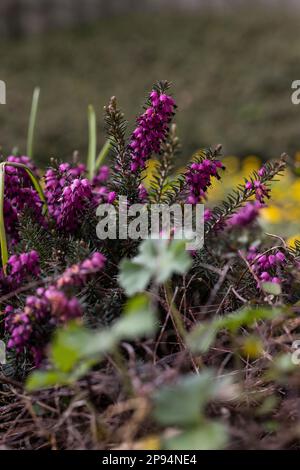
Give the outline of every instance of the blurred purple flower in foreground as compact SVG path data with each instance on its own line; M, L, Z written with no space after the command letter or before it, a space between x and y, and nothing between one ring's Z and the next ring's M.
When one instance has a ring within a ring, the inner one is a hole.
M228 224L229 227L237 226L244 227L252 223L258 217L260 209L264 206L259 202L257 201L250 202L246 203L244 207L243 207L235 214L229 219Z

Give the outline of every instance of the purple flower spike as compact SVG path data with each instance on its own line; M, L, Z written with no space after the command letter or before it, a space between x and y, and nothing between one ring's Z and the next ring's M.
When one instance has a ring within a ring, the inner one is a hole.
M95 207L98 201L97 195L94 194L92 185L90 181L83 177L85 170L85 165L79 165L73 169L68 163L64 163L59 166L58 170L50 169L46 172L45 179L45 193L48 205L50 215L54 218L59 228L68 232L74 231L80 223L82 214L87 207Z
M29 251L31 252L12 255L7 262L7 276L4 276L2 269L0 275L0 291L3 293L9 292L19 287L23 283L27 281L31 280L39 276L40 272L39 258L38 254L35 250Z
M153 153L160 153L161 145L164 141L167 135L169 128L169 124L173 115L175 107L175 102L173 98L166 94L160 94L158 91L154 90L150 93L150 106L137 120L138 127L133 131L130 142L129 147L131 151L132 158L131 167L131 171L135 173L145 167L145 163Z
M282 267L286 260L285 255L279 250L275 251L271 254L260 254L254 247L250 247L247 259L251 264L253 270L261 282L283 283L283 279L279 276L282 270Z
M195 162L191 164L188 170L185 175L187 185L189 190L189 194L186 201L190 204L196 204L206 197L206 192L209 186L211 186L211 181L213 177L220 179L218 172L219 169L224 169L223 164L218 160L213 160L205 159L198 163Z
M30 350L37 366L43 356L43 350L45 339L41 331L50 326L54 327L66 323L69 319L77 318L82 316L82 309L77 299L73 298L69 299L64 293L53 286L46 289L40 288L37 290L36 295L27 297L24 310L16 309L8 304L5 310L5 328L10 337L7 345L9 349L15 349L17 353L21 353L27 348Z
M100 186L108 180L110 175L110 170L108 166L104 165L100 167L97 173L94 177L92 181L93 186Z
M142 184L140 184L138 188L139 201L140 200L142 202L146 202L148 198L148 193L144 185Z
M28 175L24 169L11 166L5 166L5 193L4 210L5 228L10 237L10 244L13 245L19 241L18 226L18 216L27 208L31 209L38 223L42 225L47 225L42 214L42 203L37 192L33 189L31 181ZM26 165L33 173L38 178L37 169L28 156L9 156L6 161L13 163L20 163Z
M105 256L99 252L95 252L91 257L83 261L82 263L76 264L65 270L65 271L56 282L56 287L60 288L68 286L72 286L81 285L85 283L87 279L90 275L95 274L102 270L104 268L106 260Z
M235 214L230 218L228 222L228 226L234 226L245 227L249 225L254 221L256 220L259 214L260 209L264 206L263 205L257 201L253 201L255 202L250 202L246 203L244 207L243 207Z

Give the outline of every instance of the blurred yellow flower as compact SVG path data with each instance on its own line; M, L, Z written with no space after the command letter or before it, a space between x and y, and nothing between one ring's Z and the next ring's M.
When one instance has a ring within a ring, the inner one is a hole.
M300 241L300 234L297 234L293 236L289 238L288 238L286 242L288 246L292 247L291 248L295 247L295 243L296 241Z
M156 159L150 159L147 163L145 170L142 173L143 181L143 185L147 188L145 189L149 189L151 181L157 170L158 162Z
M228 174L236 173L239 169L240 165L240 159L237 158L239 157L233 156L227 156L223 158L222 161L228 172Z
M291 170L287 168L283 175L278 177L275 181L271 183L271 194L270 205L261 210L261 221L267 231L271 231L287 237L294 233L300 232L300 177ZM207 192L208 200L206 204L211 207L218 205L220 201L224 200L228 194L232 192L232 188L236 187L240 184L244 184L244 179L249 177L254 170L258 170L262 165L260 158L251 154L242 160L233 155L223 156L222 160L226 168L225 172L221 172L221 180L213 180L212 185ZM143 182L147 189L156 170L157 160L151 159L148 163L147 167L143 174L145 178ZM174 176L181 172L184 172L185 168L179 168L174 172ZM300 151L295 154L295 160L300 163ZM196 153L199 157L202 153L201 149Z
M255 359L259 357L263 354L263 345L261 339L255 336L251 335L244 340L242 347L242 352L245 357L249 357L251 359Z
M282 213L281 211L278 207L274 206L274 205L261 209L261 214L262 218L271 223L280 223L282 220Z
M290 194L293 199L297 201L300 201L300 180L296 180L292 185Z
M242 163L242 175L246 177L252 172L255 170L258 170L261 166L261 160L257 157L253 155L252 155L245 157Z
M134 446L134 450L160 450L161 448L161 444L159 436L154 435L150 435L140 440L135 442Z

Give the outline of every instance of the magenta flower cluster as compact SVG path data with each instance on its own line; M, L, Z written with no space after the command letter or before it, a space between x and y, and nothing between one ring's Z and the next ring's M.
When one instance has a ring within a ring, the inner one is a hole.
M4 215L6 231L9 236L11 244L13 245L18 242L19 238L18 231L18 222L19 214L23 212L26 207L32 210L37 221L42 224L45 225L45 220L42 214L42 203L37 192L33 189L32 184L28 175L24 169L11 166L5 166L5 190ZM37 177L37 169L27 156L9 156L6 161L16 163L20 163L26 165Z
M246 181L245 186L246 191L250 191L254 190L255 192L255 196L257 201L262 204L264 203L266 198L269 199L270 197L270 190L261 180L257 179L258 180L250 181ZM263 178L266 173L266 170L264 166L258 171L258 177Z
M112 204L116 198L116 191L110 191L105 184L108 180L110 176L110 170L108 166L104 165L99 168L99 169L92 181L93 188L95 197L97 201L97 204L104 203Z
M105 264L106 260L105 256L99 252L95 252L91 257L78 264L74 264L74 265L66 269L56 282L56 287L60 288L72 286L77 286L85 283L91 274L95 274L103 269Z
M247 256L247 259L251 265L252 269L258 278L260 282L282 283L283 279L281 277L281 269L286 262L286 258L282 251L278 250L273 250L271 254L267 254L259 253L255 247L251 247Z
M47 200L49 212L56 222L59 228L70 232L76 229L80 222L80 216L89 203L93 203L93 197L92 186L89 180L81 176L85 174L85 165L80 165L73 167L67 163L63 163L56 169L48 169L45 175L45 195Z
M7 274L5 277L3 270L1 270L0 277L0 289L1 293L5 293L17 288L23 284L26 280L30 280L34 278L39 276L40 272L40 268L39 259L38 253L34 250L30 251L31 252L12 255L9 259L6 266Z
M263 207L261 203L257 201L250 201L228 220L228 226L231 227L237 226L240 227L245 227L249 225L254 221L256 220L259 214L261 208Z
M148 192L144 185L141 183L138 187L138 197L140 202L145 203L147 201L148 197Z
M47 201L50 215L54 218L59 229L69 232L75 231L81 221L81 216L87 208L94 207L103 202L112 203L115 199L117 193L109 191L107 187L103 185L109 176L109 169L105 166L101 167L92 182L85 178L86 170L85 165L81 164L73 167L68 163L64 163L59 165L58 169L48 169L45 175L45 194Z
M28 296L23 310L17 309L10 305L5 308L5 330L11 335L6 347L15 349L17 353L21 353L27 346L33 356L37 366L43 355L43 349L42 347L44 340L43 336L46 328L53 327L63 324L68 320L82 316L82 309L77 299L73 298L69 299L64 293L52 285L48 288L39 288L34 296Z
M210 220L212 215L212 211L208 208L207 207L204 211L204 222L206 222Z
M101 187L96 187L94 190L94 201L96 201L97 205L102 203L106 203L111 204L115 201L117 195L115 191L111 191L105 186L99 186Z
M19 353L23 351L28 346L37 364L43 355L42 353L45 340L43 336L45 330L50 330L59 325L66 323L68 320L82 316L82 309L78 300L74 297L69 298L61 289L65 288L79 286L85 283L92 274L95 274L104 268L106 257L99 252L95 252L92 256L80 263L67 268L54 284L46 288L39 288L34 295L28 296L26 300L24 310L16 309L12 306L8 305L5 310L5 328L10 337L8 343L8 348L14 348ZM17 279L23 279L21 275L25 266L37 274L39 273L38 258L36 252L32 252L16 256L10 257L11 275Z
M107 182L110 176L110 170L108 166L104 165L102 166L101 166L93 178L92 183L94 187L97 187L102 185Z
M129 145L131 153L131 171L135 173L140 169L144 169L146 160L154 153L160 153L162 143L165 139L167 135L170 121L173 115L175 108L175 102L173 98L165 93L161 93L154 89L150 94L150 105L142 115L137 120L138 127L133 132Z
M211 185L211 181L213 177L220 179L218 172L219 169L224 169L223 163L218 160L214 160L204 159L198 163L196 162L192 163L189 168L185 175L187 187L189 193L187 199L187 203L192 204L196 204L205 198L207 189Z

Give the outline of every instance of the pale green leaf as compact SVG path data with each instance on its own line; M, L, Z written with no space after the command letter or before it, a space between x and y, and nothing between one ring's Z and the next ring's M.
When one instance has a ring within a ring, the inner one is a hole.
M154 416L159 423L163 425L177 425L186 426L197 425L203 418L203 409L210 399L212 399L216 392L217 381L214 376L212 371L206 370L197 375L189 375L180 380L177 384L165 386L155 395L154 402Z
M222 424L210 421L212 422L206 422L194 428L189 429L180 433L180 434L163 441L164 448L168 450L219 450L225 448L227 441L227 430Z

